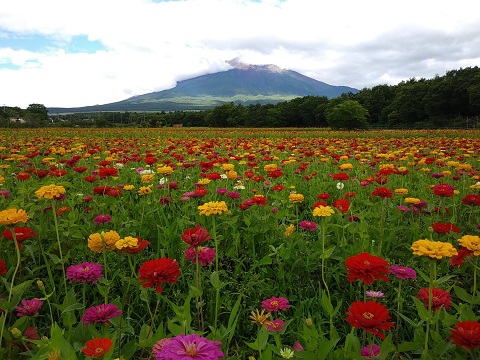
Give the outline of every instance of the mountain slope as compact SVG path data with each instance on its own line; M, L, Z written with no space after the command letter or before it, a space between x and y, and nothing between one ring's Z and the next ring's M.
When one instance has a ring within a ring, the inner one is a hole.
M359 90L345 86L333 86L313 79L291 70L282 69L274 65L253 65L243 64L234 60L227 62L235 68L229 70L200 76L190 79L179 81L175 87L171 89L136 96L114 103L76 108L49 108L49 112L53 113L60 112L127 111L164 111L187 110L205 110L226 103L232 102L245 105L258 103L263 104L290 100L294 98L311 95L318 96L325 96L331 98L339 96L343 93L350 92L355 93Z

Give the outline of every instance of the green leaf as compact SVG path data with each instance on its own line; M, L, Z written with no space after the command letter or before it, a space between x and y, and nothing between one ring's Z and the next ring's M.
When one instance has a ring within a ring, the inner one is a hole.
M220 289L222 288L227 284L220 281L219 274L217 271L214 271L210 276L210 282L214 288L215 289Z
M268 255L264 256L258 263L260 265L267 265L272 264L272 260L270 256Z
M322 253L320 257L323 259L327 259L330 258L334 251L336 247L334 246L333 246L329 248L323 253Z

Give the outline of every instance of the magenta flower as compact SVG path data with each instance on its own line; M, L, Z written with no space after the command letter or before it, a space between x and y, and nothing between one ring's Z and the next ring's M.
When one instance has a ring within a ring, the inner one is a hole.
M404 205L401 205L397 206L397 209L401 212L407 213L411 211L409 207Z
M237 199L241 197L241 194L238 192L227 192L227 196L231 198L232 199Z
M218 194L223 195L227 193L229 191L225 188L218 188L217 191Z
M304 230L310 231L314 231L317 229L317 225L315 222L307 221L309 220L304 220L300 222L300 228Z
M39 315L39 310L42 306L43 305L43 301L36 298L32 298L34 299L26 300L21 300L22 306L22 307L18 306L14 307L17 312L18 317Z
M164 338L160 340L152 347L152 356L154 357L162 350L165 345L169 343L172 339L170 338Z
M371 359L374 356L378 356L380 353L380 346L376 344L371 344L373 345L367 346L365 347L360 350L360 354L365 358L367 359Z
M281 332L285 323L283 320L279 319L274 319L268 323L267 329L272 332Z
M108 223L111 222L111 216L109 215L104 214L100 214L94 218L94 221L95 225L99 225L104 223Z
M413 269L408 267L400 266L390 266L389 269L390 273L395 275L398 278L402 280L411 279L416 280L416 271Z
M300 342L299 341L295 341L292 347L293 350L296 351L304 351L304 349Z
M10 198L10 194L8 190L0 190L0 196L2 196L6 199L9 199Z
M196 264L196 248L198 252L198 260L201 265L204 266L211 263L215 258L216 254L214 249L207 247L197 246L199 247L192 247L188 248L185 252L185 259L193 264Z
M278 298L274 296L273 297L262 301L262 307L266 310L273 312L286 310L290 307L289 302L285 297Z
M103 269L101 264L84 262L77 265L70 266L66 271L66 276L70 279L70 283L77 282L86 282L97 283L98 279L103 276L102 271Z
M110 319L114 317L120 316L123 314L119 310L117 306L113 304L102 304L100 305L91 307L86 310L81 318L81 322L83 322L85 327L92 323L103 323L110 324Z
M211 341L196 334L186 335L181 334L171 339L171 341L164 345L162 349L156 354L156 360L189 360L193 359L202 360L216 360L220 358L224 358L224 355L220 348L221 346L221 342Z

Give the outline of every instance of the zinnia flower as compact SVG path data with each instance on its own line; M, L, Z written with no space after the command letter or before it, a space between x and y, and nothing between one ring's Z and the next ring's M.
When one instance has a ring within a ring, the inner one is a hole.
M431 225L431 226L434 232L438 233L439 234L446 234L450 232L460 233L460 229L453 224L449 223L444 223L436 222Z
M375 355L375 357L379 355L381 350L379 345L375 344L371 344L371 345L365 347L360 350L360 355L367 359L372 359Z
M88 239L88 246L91 250L101 254L105 250L111 250L115 249L116 242L120 240L120 236L115 230L111 230L107 232L97 233L91 234Z
M284 234L287 238L288 237L295 231L295 226L292 224L290 224L286 229Z
M454 195L454 186L447 184L439 184L433 187L433 194L443 197L450 197Z
M19 249L22 248L21 242L31 238L37 235L31 228L19 227L15 227L13 231L14 231L15 237L17 241L18 247ZM1 234L7 239L13 241L13 236L12 231L10 228L6 228Z
M314 231L317 229L317 225L315 222L307 221L309 220L304 220L300 222L300 228L302 228L304 230L310 231Z
M450 257L454 256L458 254L457 250L453 246L453 245L447 242L431 241L427 239L422 239L414 242L411 247L412 250L415 255L423 256L427 256L431 258L442 259L442 257Z
M371 284L375 281L380 279L388 281L388 277L386 276L389 272L389 266L388 262L381 258L365 252L353 256L349 257L346 262L348 281L351 282L358 278L366 284Z
M468 194L462 199L461 203L465 205L480 206L480 195L472 194Z
M162 348L172 340L171 338L164 338L160 340L152 347L152 357L153 355L156 359L156 355L162 350Z
M439 288L432 288L432 311L436 311L449 308L453 305L450 299L450 292L443 290ZM415 297L422 301L425 307L428 308L429 302L429 288L421 288Z
M267 330L271 331L272 332L281 332L283 328L285 323L283 320L279 319L270 320L267 326Z
M199 206L198 205L199 214L202 215L209 216L214 214L218 215L228 211L228 208L225 202L226 201L211 201Z
M480 254L480 237L475 235L464 235L457 241L464 247L471 251L472 251L475 256L479 256Z
M332 205L334 207L338 210L343 214L344 214L347 212L348 212L350 205L349 201L346 199L340 198L342 199L338 199L333 202Z
M476 321L461 321L454 325L453 329L450 330L451 334L451 339L455 345L465 348L469 350L480 348L480 324Z
M21 302L22 306L16 306L15 309L17 311L17 315L18 317L27 316L32 316L37 315L39 314L39 310L42 306L43 305L43 301L36 298L32 298L34 299L26 300L22 300Z
M128 242L129 246L127 247L123 247L119 250L117 246L118 241L116 244L117 249L122 252L127 253L135 254L138 253L150 244L150 242L146 240L140 238L136 238L136 245L133 245L133 242L130 236L129 238Z
M13 209L9 209L0 211L0 225L15 225L20 222L25 223L29 218L29 217L24 210L12 208Z
M41 198L48 199L54 199L66 193L65 187L52 184L51 185L43 186L35 192L35 194L40 200Z
M221 350L221 342L213 341L207 339L196 334L186 335L181 334L173 338L166 344L163 347L156 355L156 360L188 360L192 359L205 360L216 360L220 358L224 358L224 354Z
M282 297L278 298L274 296L270 298L263 301L262 302L262 307L267 310L271 312L282 311L287 309L290 308L289 302L287 298Z
M352 327L360 328L366 331L378 336L382 339L385 339L385 334L379 330L388 330L394 326L394 323L389 321L390 317L388 310L384 305L378 302L367 300L366 302L358 301L351 304L347 312L348 317L346 319Z
M179 266L175 259L165 258L158 259L147 261L142 264L139 270L139 280L143 288L155 286L156 292L162 292L162 283L175 283L178 281L178 277L181 273Z
M186 229L181 236L181 238L185 243L189 244L190 249L191 248L197 246L211 239L211 236L208 235L208 231L200 226L199 224L196 224L195 228Z
M198 259L199 263L203 266L205 266L210 263L215 259L216 254L214 249L208 247L198 246L196 247L189 247L185 252L185 260L189 261L193 264L196 264L197 253L198 251Z
M66 269L66 276L70 279L70 283L77 282L86 282L97 283L98 279L103 276L102 272L103 268L102 265L95 263L84 262L77 265L73 265Z
M398 278L402 280L411 279L416 280L416 271L413 269L408 267L400 266L390 266L389 269L390 273L395 275Z
M372 196L376 196L382 198L392 198L393 195L391 190L385 187L379 187L375 189L374 189L372 193Z
M7 273L8 271L6 267L6 265L5 261L0 259L0 275L3 275Z
M289 201L295 203L300 203L304 201L304 195L296 193L291 193L288 198Z
M270 322L271 321L267 319L272 315L269 312L265 313L265 309L262 309L261 313L257 308L255 311L251 311L251 316L249 317L252 321L253 322L258 324L266 328Z
M380 291L379 291L370 290L366 291L366 296L372 298L382 298L386 295L384 293Z
M87 356L95 358L99 358L108 353L113 344L112 340L108 338L95 338L86 342L86 347L82 349L82 352Z
M110 319L122 315L117 306L113 304L102 304L97 306L93 306L87 309L84 313L80 321L83 322L85 327L93 323L106 323L108 326L110 323Z
M318 216L324 217L328 217L335 213L334 212L334 211L331 207L327 206L323 206L319 205L321 206L316 206L313 211L313 216L317 217Z
M466 260L467 257L470 258L473 256L473 252L465 247L461 247L457 255L452 257L450 261L450 265L452 266L456 266L460 267Z
M103 223L107 223L111 222L111 216L109 215L104 214L100 214L94 218L94 221L95 225L99 225Z

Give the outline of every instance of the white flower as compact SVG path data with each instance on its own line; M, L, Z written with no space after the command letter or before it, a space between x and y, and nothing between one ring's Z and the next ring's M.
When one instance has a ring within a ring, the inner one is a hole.
M228 178L226 174L222 174L219 176L223 179L227 179Z
M122 169L124 166L124 164L122 163L117 163L113 166L117 169Z
M162 177L161 180L160 178L158 183L161 185L166 184L164 183L168 180L166 178Z
M336 184L337 189L341 190L342 189L343 189L345 185L343 184L345 183L339 182Z
M149 169L146 169L139 172L140 175L144 175L155 174L155 172L154 171Z
M293 350L288 348L285 348L280 350L280 355L284 358L286 359L293 358L294 354L294 352Z

